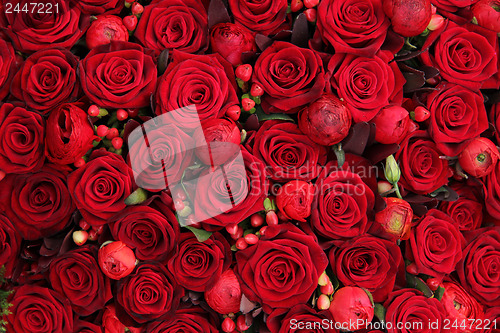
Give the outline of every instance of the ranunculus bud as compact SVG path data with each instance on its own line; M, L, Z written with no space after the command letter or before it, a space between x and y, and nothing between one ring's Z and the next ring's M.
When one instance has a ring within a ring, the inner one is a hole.
M399 166L396 161L393 155L389 155L386 159L386 162L384 172L387 181L393 184L397 183L399 181L401 173Z
M254 37L254 34L242 26L231 23L219 23L212 28L210 38L210 43L213 51L218 53L235 67L243 63L241 57L244 52L251 52L257 50Z
M116 315L116 309L114 304L110 304L105 307L104 312L102 318L102 324L105 333L124 333L126 328L126 326L120 322Z
M214 166L223 164L231 158L238 152L241 138L240 131L234 122L228 119L221 118L205 120L193 135L196 142L196 155L204 164Z
M465 148L459 156L459 162L462 169L472 176L479 178L483 177L491 173L494 169L497 162L500 157L499 151L493 142L486 138L480 137L471 141Z
M479 25L485 28L493 31L500 34L500 0L481 0L472 6L472 13L476 19L478 24Z
M134 252L124 243L120 241L115 241L107 244L105 242L98 252L98 259L99 265L104 274L110 278L116 280L118 280L132 273L136 265L136 258Z
M345 103L341 101L338 97L332 94L324 94L319 98L300 111L298 120L300 130L316 143L327 146L333 145L343 140L348 134L351 124L351 114Z
M237 278L232 269L229 269L222 273L216 283L210 288L205 291L205 299L207 303L212 309L221 314L237 313L240 309L240 304L242 296L241 287Z
M122 41L128 41L129 37L128 31L120 17L112 15L102 15L97 17L96 21L93 21L86 34L86 43L88 48L92 49L98 46L108 44L113 40Z
M334 318L335 322L341 323L343 327L350 331L355 331L366 327L365 323L371 322L374 316L374 305L366 292L362 288L356 287L344 287L337 290L333 297L329 310Z
M400 106L395 105L383 108L373 120L376 126L375 140L383 144L391 144L400 142L407 133L409 128L410 122L409 114L407 110Z
M429 0L384 0L382 5L387 16L390 18L392 27L395 32L405 37L417 36L425 30L429 23L432 14L431 1Z
M413 217L413 210L407 201L393 197L383 198L387 205L385 209L375 214L375 222L372 226L371 233L380 237L392 240L398 239L402 240L406 240L410 238L411 225Z
M49 161L57 164L64 165L71 164L77 162L80 158L86 154L89 149L93 148L93 140L97 138L94 134L94 130L90 122L86 112L74 104L68 104L62 105L51 112L47 120L45 144L45 153Z
M314 196L314 185L301 180L292 180L280 188L276 197L276 204L278 208L285 217L289 219L293 219L298 221L305 222L307 217L311 214L311 206Z
M469 323L479 319L483 319L484 315L483 306L474 298L469 294L458 284L451 282L444 282L443 286L445 290L441 302L444 307L448 317L452 323L456 321L456 322L460 323L464 322ZM458 325L460 329L458 330L456 328L451 327L451 332L459 332L468 333L475 332L475 325L466 325L465 328Z

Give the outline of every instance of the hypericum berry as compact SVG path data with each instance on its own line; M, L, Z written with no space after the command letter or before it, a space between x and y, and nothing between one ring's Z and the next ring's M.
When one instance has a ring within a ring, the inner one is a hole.
M418 275L418 272L417 267L415 263L412 263L406 267L406 271L410 274L414 275Z
M255 105L255 101L249 98L243 98L242 101L242 108L246 111L250 111Z
M98 116L100 111L99 110L98 106L96 105L91 105L88 109L88 111L87 111L90 116L94 117Z
M79 168L85 165L86 163L85 159L83 158L81 158L75 162L74 165L77 168Z
M99 236L97 233L95 229L90 229L88 232L88 240L93 241L97 241L97 240Z
M317 301L317 305L318 309L323 310L329 309L331 303L329 298L330 297L324 294L321 294L318 299Z
M225 227L226 231L231 235L237 234L235 233L237 232L239 227L238 224L234 223L232 224L230 224Z
M330 280L330 279L326 273L327 272L323 272L318 279L318 285L322 286L326 286Z
M237 105L233 105L226 110L226 116L233 120L234 121L238 121L239 118L241 114L241 108Z
M264 222L264 217L260 214L256 213L251 216L251 221L250 219L251 225L252 227L256 228L262 226Z
M230 234L231 238L235 240L239 239L239 238L243 237L244 231L241 227L239 227L235 234Z
M239 315L237 319L237 329L241 332L248 330L251 327L246 324L246 316L244 315Z
M415 116L415 120L418 122L422 122L426 120L430 117L430 113L425 107L421 106L417 106L414 111Z
M243 250L248 247L248 243L246 242L244 238L240 237L240 238L236 240L236 244L235 245L237 249L242 250Z
M435 291L439 288L440 284L440 281L436 278L430 278L426 280L426 283L431 290L431 291Z
M82 230L78 230L80 231L74 231L72 235L74 241L76 245L81 246L85 244L88 239L89 234L87 233L89 232Z
M317 10L314 8L308 8L310 9L306 9L304 12L305 15L307 20L308 21L312 23L316 22L317 18Z
M442 15L436 14L432 14L431 19L427 27L430 31L438 30L445 22L445 20Z
M137 17L134 15L130 15L123 18L123 23L127 29L127 30L132 31L134 31L137 25L138 21Z
M303 0L304 6L307 8L312 8L316 7L319 3L319 0Z
M133 108L135 109L126 109L127 112L130 118L134 118L138 116L139 112L139 109L137 108Z
M97 128L97 135L100 137L104 137L108 134L109 130L109 128L105 125L99 125Z
M266 223L269 225L277 225L279 222L278 217L275 211L268 211L266 214Z
M113 148L117 150L122 148L123 144L123 139L120 137L116 137L111 140L111 141Z
M254 234L248 234L244 236L244 240L250 245L252 245L256 244L259 240L259 238Z
M264 90L263 89L259 84L255 83L253 83L251 89L250 93L251 95L256 97L258 96L262 96L264 94Z
M119 136L119 133L117 128L110 128L107 135L106 134L106 138L109 140L113 140L112 139Z
M118 109L117 112L117 119L120 121L122 121L128 118L129 115L128 112L123 109Z
M389 191L392 190L393 187L389 182L384 180L385 181L380 181L377 183L378 193L381 194Z
M223 322L221 327L223 331L224 332L229 333L233 332L236 328L236 325L232 319L228 317L226 317Z
M300 10L304 7L304 4L302 0L292 0L291 3L291 7L290 7L292 12L296 12Z
M133 15L139 15L143 13L144 9L144 7L140 4L137 2L133 2L131 6L131 11Z
M329 295L333 294L334 290L333 284L330 280L328 284L324 286L320 286L320 292L324 294Z
M244 65L240 65L236 68L235 73L236 77L240 79L245 82L249 81L252 75L252 70L253 72L252 66L248 64L242 64Z
M262 235L260 236L264 236L266 232L267 228L267 226L262 227L259 231L259 233Z
M174 200L174 204L176 211L180 211L184 209L185 205L183 201L184 200L176 199Z
M81 219L79 223L79 227L84 230L86 230L90 229L90 224L87 223L85 219Z

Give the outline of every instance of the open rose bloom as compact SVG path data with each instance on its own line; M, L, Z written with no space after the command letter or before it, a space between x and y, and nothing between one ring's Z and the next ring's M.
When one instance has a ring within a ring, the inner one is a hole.
M500 0L44 0L2 0L0 4L0 332L47 333L198 333L239 332L480 333L500 332Z

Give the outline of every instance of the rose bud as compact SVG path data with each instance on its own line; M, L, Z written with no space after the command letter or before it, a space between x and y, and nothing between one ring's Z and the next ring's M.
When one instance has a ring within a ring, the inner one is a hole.
M98 259L99 265L104 274L110 278L116 280L118 280L132 273L136 265L136 258L134 252L124 243L120 241L115 241L107 244L105 242L98 252Z
M458 160L462 169L472 176L479 178L483 177L489 174L493 171L500 156L498 149L492 141L486 138L479 137L471 141L465 148L459 156Z
M500 34L500 0L481 0L473 5L471 10L473 15L477 21L478 25L493 31Z
M89 149L93 148L93 140L97 138L94 134L94 130L89 120L88 114L74 104L68 104L62 105L51 112L47 121L45 143L45 154L50 162L62 165L71 164L77 162L80 158L86 154Z
M97 17L96 21L93 21L86 34L86 43L88 48L92 49L98 46L108 44L113 40L122 41L128 41L129 37L128 31L120 17L112 15L102 15Z
M402 240L406 240L410 238L411 225L413 217L413 211L409 203L402 199L391 197L383 198L387 205L385 209L375 214L375 223L373 223L372 228L370 232L380 237L392 240L398 239Z
M348 323L347 329L350 331L355 331L366 327L365 323L371 322L374 316L374 306L369 296L362 288L356 287L342 287L334 295L329 310L334 318L335 322Z
M400 106L390 106L383 108L373 120L376 126L375 140L383 144L391 144L400 142L406 135L408 131L410 123L409 113L406 109Z
M194 134L196 145L195 153L202 163L213 166L220 165L226 162L238 152L241 138L239 129L234 122L228 119L218 118L204 121Z
M448 318L450 318L451 322L456 322L460 323L464 322L469 323L479 319L484 319L484 313L483 306L473 297L468 293L458 284L451 282L444 282L443 286L445 290L441 302L445 309ZM455 329L454 331L452 326L452 332L470 333L476 331L474 325L468 325L464 328L459 325L460 330Z
M280 188L276 197L276 204L281 213L288 219L291 219L304 222L311 212L311 206L314 196L314 185L301 180L292 180Z
M400 178L401 174L400 168L393 155L389 155L386 159L385 169L384 170L384 174L386 178L389 183L394 184L398 182Z
M383 0L383 7L386 14L390 19L394 32L395 32L405 37L417 36L425 30L430 21L432 13L431 2L430 0Z
M228 317L226 317L222 323L221 327L223 331L224 332L229 333L233 332L236 328L236 325L232 319Z
M333 145L343 140L348 134L351 123L351 115L345 103L341 101L338 97L332 94L325 94L300 111L298 120L300 130L312 140L319 144L327 146Z
M255 42L254 35L248 30L242 26L231 23L219 23L212 28L210 38L210 42L212 49L212 51L218 53L235 67L242 63L242 54L246 52L254 52L257 50Z
M221 314L235 313L239 311L242 294L240 284L235 274L231 268L222 273L213 286L205 291L205 299L207 303L212 309Z

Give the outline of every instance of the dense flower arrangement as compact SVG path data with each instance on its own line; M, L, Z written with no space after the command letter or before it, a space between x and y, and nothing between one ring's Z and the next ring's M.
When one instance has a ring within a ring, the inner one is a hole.
M500 91L500 2L494 0L140 0L133 2L118 0L1 0L0 15L0 332L61 333L82 332L373 332L500 332L500 323Z

